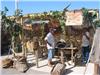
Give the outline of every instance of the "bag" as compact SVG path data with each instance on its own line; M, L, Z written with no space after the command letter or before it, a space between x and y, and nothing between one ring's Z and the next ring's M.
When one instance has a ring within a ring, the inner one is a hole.
M2 67L5 68L13 67L13 60L8 58L7 58L3 60L2 61Z
M66 65L61 63L57 63L52 69L51 71L51 75L62 75L64 72L64 68L65 70Z
M26 72L27 71L29 67L28 68L28 64L25 57L22 57L14 61L14 66L18 71L22 72Z

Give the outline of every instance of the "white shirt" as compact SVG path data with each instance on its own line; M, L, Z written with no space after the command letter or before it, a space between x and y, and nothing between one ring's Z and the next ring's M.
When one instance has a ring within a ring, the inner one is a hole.
M87 39L85 35L83 35L82 40L82 46L85 47L89 46L89 44L90 44L88 39ZM89 32L85 32L85 34L89 37L90 37Z
M45 38L45 40L46 40L52 45L50 46L47 42L47 49L54 49L55 44L55 40L54 37L50 31Z

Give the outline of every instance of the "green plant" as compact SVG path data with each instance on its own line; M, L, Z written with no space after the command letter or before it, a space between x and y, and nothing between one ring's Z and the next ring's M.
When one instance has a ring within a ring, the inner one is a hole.
M2 12L1 10L1 18L2 16L1 21L1 33L4 33L4 34L8 33L10 37L11 38L7 38L10 40L10 43L11 47L13 42L13 46L15 42L15 40L18 36L19 37L20 34L22 34L22 29L21 25L16 23L16 19L18 18L12 19L11 19L6 15L8 10L6 6ZM17 17L18 15L18 14L16 15ZM18 13L20 14L22 13ZM3 34L2 35L3 38ZM14 50L14 46L13 47ZM22 15L19 15L20 16ZM4 42L4 41L3 40L3 42Z
M100 27L100 19L95 21L94 22L95 27L96 26L97 27L95 28Z
M83 16L84 17L83 22L84 20L83 24L89 25L93 26L95 32L95 28L94 21L97 17L96 12L95 13L91 12L89 12L89 10L85 8L82 8Z

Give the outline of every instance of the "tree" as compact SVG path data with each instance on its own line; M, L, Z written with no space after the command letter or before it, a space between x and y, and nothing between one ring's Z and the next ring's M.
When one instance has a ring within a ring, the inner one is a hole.
M100 19L97 20L96 21L95 19L94 24L96 28L99 27L100 27Z
M65 27L66 29L65 25L65 21L66 15L65 14L68 10L69 6L70 8L71 3L67 5L63 10L61 14L61 17L60 24L64 32L65 35Z
M12 46L14 51L14 46L12 44L14 44L14 41L15 41L15 37L19 36L19 34L22 32L22 30L19 24L16 23L15 19L12 20L12 19L9 18L9 17L8 18L6 14L7 14L7 11L8 11L7 7L5 7L3 11L1 11L1 16L2 18L1 18L1 30L2 32L1 33L2 33L2 39L4 34L8 35L7 34L9 34L10 38L8 38L10 40L10 46ZM8 33L6 34L6 33ZM4 41L3 42L4 42Z
M83 21L84 19L84 24L92 26L95 32L94 20L97 18L96 11L95 13L89 12L89 10L85 8L82 8L82 10L84 18Z
M21 24L17 23L18 20L21 20L22 22L22 16L23 18L22 11L23 10L18 9L16 10L15 11L14 17L15 17L13 24L13 29L12 42L12 46L13 50L19 49L18 48L18 46L19 44L22 45L20 44L21 43L21 39L23 39L22 36L22 31L23 33L22 26L23 28L22 23L21 21ZM20 39L20 43L18 40L19 39ZM15 51L14 50L14 52L15 52Z
M19 18L23 16L22 13L23 11L21 9L17 9L16 11L15 9L15 14L13 15L17 18Z

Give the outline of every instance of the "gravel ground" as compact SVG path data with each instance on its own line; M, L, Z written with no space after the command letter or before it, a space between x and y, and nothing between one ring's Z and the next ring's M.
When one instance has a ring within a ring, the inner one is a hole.
M12 68L4 69L1 70L1 75L50 75L50 72L52 68L51 68L44 64L48 63L47 62L47 60L44 60L39 62L39 66L41 66L43 67L37 68L36 69L36 65L31 66L31 68L27 70L27 72L26 73L22 73L18 71L17 70ZM64 75L83 75L85 74L83 74L85 70L85 66L72 66L71 64L71 66L67 64L66 69L66 74ZM93 75L93 71L94 65L91 63L90 62L87 68L86 74L85 75ZM4 59L6 57L4 56L3 58L3 55L0 59ZM0 63L0 65L1 65L1 64ZM44 65L45 66L43 66L43 65Z
M43 72L38 71L29 69L27 72L23 73L20 72L15 69L11 68L7 68L9 69L2 69L1 71L1 75L51 75L49 73Z

